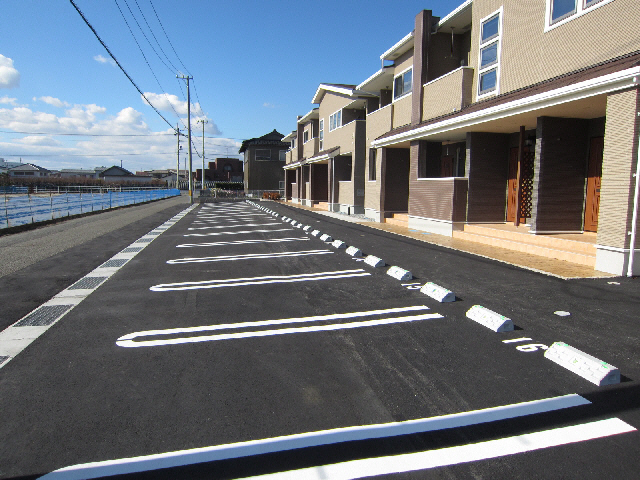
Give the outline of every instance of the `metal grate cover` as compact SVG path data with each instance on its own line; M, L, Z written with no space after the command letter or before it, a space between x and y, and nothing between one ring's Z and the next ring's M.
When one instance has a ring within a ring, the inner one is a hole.
M0 356L0 365L1 365L11 357L5 356Z
M57 319L63 315L74 306L72 305L47 305L39 308L25 317L20 321L14 325L15 327L32 326L47 326L52 324Z
M148 243L154 240L153 238L143 238L141 239L140 239L133 243Z
M69 290L74 289L91 289L95 288L100 285L103 281L107 279L107 277L85 277L80 280L68 288Z
M116 267L120 267L127 263L128 259L111 259L106 262L99 267L103 268Z
M132 253L139 252L145 247L127 247L129 248L125 248L121 253Z

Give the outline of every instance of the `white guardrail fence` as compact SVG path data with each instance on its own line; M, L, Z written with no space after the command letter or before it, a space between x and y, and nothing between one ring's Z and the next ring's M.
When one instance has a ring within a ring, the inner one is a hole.
M19 226L27 224L57 219L63 217L103 210L162 199L180 195L180 189L158 189L126 190L120 191L109 191L82 193L41 193L23 194L19 192L8 194L0 195L0 229Z

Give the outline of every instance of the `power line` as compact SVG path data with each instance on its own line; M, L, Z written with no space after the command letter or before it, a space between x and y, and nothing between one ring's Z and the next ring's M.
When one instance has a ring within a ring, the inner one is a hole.
M164 89L160 83L143 50L128 22L123 12L118 3L118 0L114 0L117 7L120 12L123 19L132 36L142 55L148 67L161 90L166 97L167 95ZM149 44L154 52L158 55L146 36L137 20L133 14L127 0L123 0L138 27ZM178 118L180 118L171 101L168 102L174 112Z
M132 84L145 100L164 121L173 129L173 125L166 119L154 105L150 102L142 91L122 66L104 42L100 37L97 32L74 2L73 0L70 0L70 2L99 41L114 61Z
M149 2L159 23L164 34L176 57L182 66L189 75L192 76L191 74L178 55L165 30L163 25L151 0L149 0Z
M141 14L143 19L155 41L160 50L173 69L171 73L175 74L179 71L173 64L167 55L164 51L161 45L157 39L142 10L137 0L134 0Z

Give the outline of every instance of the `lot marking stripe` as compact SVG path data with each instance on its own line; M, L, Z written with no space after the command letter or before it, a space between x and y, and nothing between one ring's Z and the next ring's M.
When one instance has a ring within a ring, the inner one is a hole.
M287 283L307 281L312 281L363 276L370 276L370 274L361 269L357 270L350 270L330 272L323 272L312 274L303 274L287 276L275 276L253 277L195 282L183 282L167 284L161 284L150 287L150 291L171 291L212 288L229 287L275 283Z
M263 226L280 225L277 223L272 223L258 223L248 224L242 223L235 225L218 225L214 226L194 227L190 227L186 230L197 230L210 229L229 228L248 227Z
M230 255L208 257L192 258L186 258L169 260L165 263L170 264L200 263L207 262L230 261L260 259L266 259L286 257L291 257L315 255L332 254L333 252L329 250L308 250L306 251L294 251L274 253L264 254L252 254Z
M472 444L427 451L374 458L356 460L335 464L245 478L269 480L350 480L381 475L417 471L484 460L597 439L614 435L631 432L637 430L618 418L611 418L572 426L564 427Z
M346 313L331 314L318 316L300 317L282 319L245 322L203 326L177 328L158 330L153 330L137 332L126 335L117 340L127 340L143 336L171 335L185 333L209 331L234 329L277 325L298 323L328 321L332 320L358 318L370 316L375 316L429 310L429 306L421 305L412 306Z
M207 447L113 460L80 464L63 468L39 477L44 480L74 480L98 478L105 476L121 475L196 464L200 463L231 459L353 441L359 441L428 432L467 426L520 417L589 404L588 400L575 394L556 397L427 418L396 422L339 428Z
M300 333L306 333L361 328L434 319L440 318L444 318L442 315L435 313L400 317L396 317L347 323L323 325L303 327L294 327L277 329L221 334L212 335L174 338L162 340L153 340L141 341L127 340L122 337L116 341L117 346L130 348L159 346L216 341L241 339L262 337Z
M175 246L178 248L207 247L205 246L237 245L245 244L268 243L275 243L297 241L309 241L311 237L285 237L287 238L271 239L257 239L249 240L227 241L213 242L194 244L182 244Z
M231 235L253 233L268 233L281 231L285 231L296 230L293 228L282 228L269 230L264 229L252 230L234 231L222 232L198 233L186 234L182 236L188 237L199 236L197 237L206 236L210 236L227 235L227 234Z

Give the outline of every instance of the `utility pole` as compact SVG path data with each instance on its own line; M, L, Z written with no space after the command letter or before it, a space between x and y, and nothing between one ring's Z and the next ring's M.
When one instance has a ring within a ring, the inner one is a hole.
M180 143L180 137L179 124L177 123L176 131L177 141L177 158L176 179L176 188L179 188L179 163Z
M189 180L189 198L190 204L193 204L193 186L192 163L192 156L191 133L190 108L190 86L189 82L193 77L188 75L186 76L182 75L176 77L186 80L187 90L188 130L188 152L189 166L188 170Z
M208 123L208 120L198 120L198 123L202 123L203 133L202 142L203 142L202 146L203 150L202 157L202 170L201 187L204 191L205 185L204 187L205 173L205 124Z

